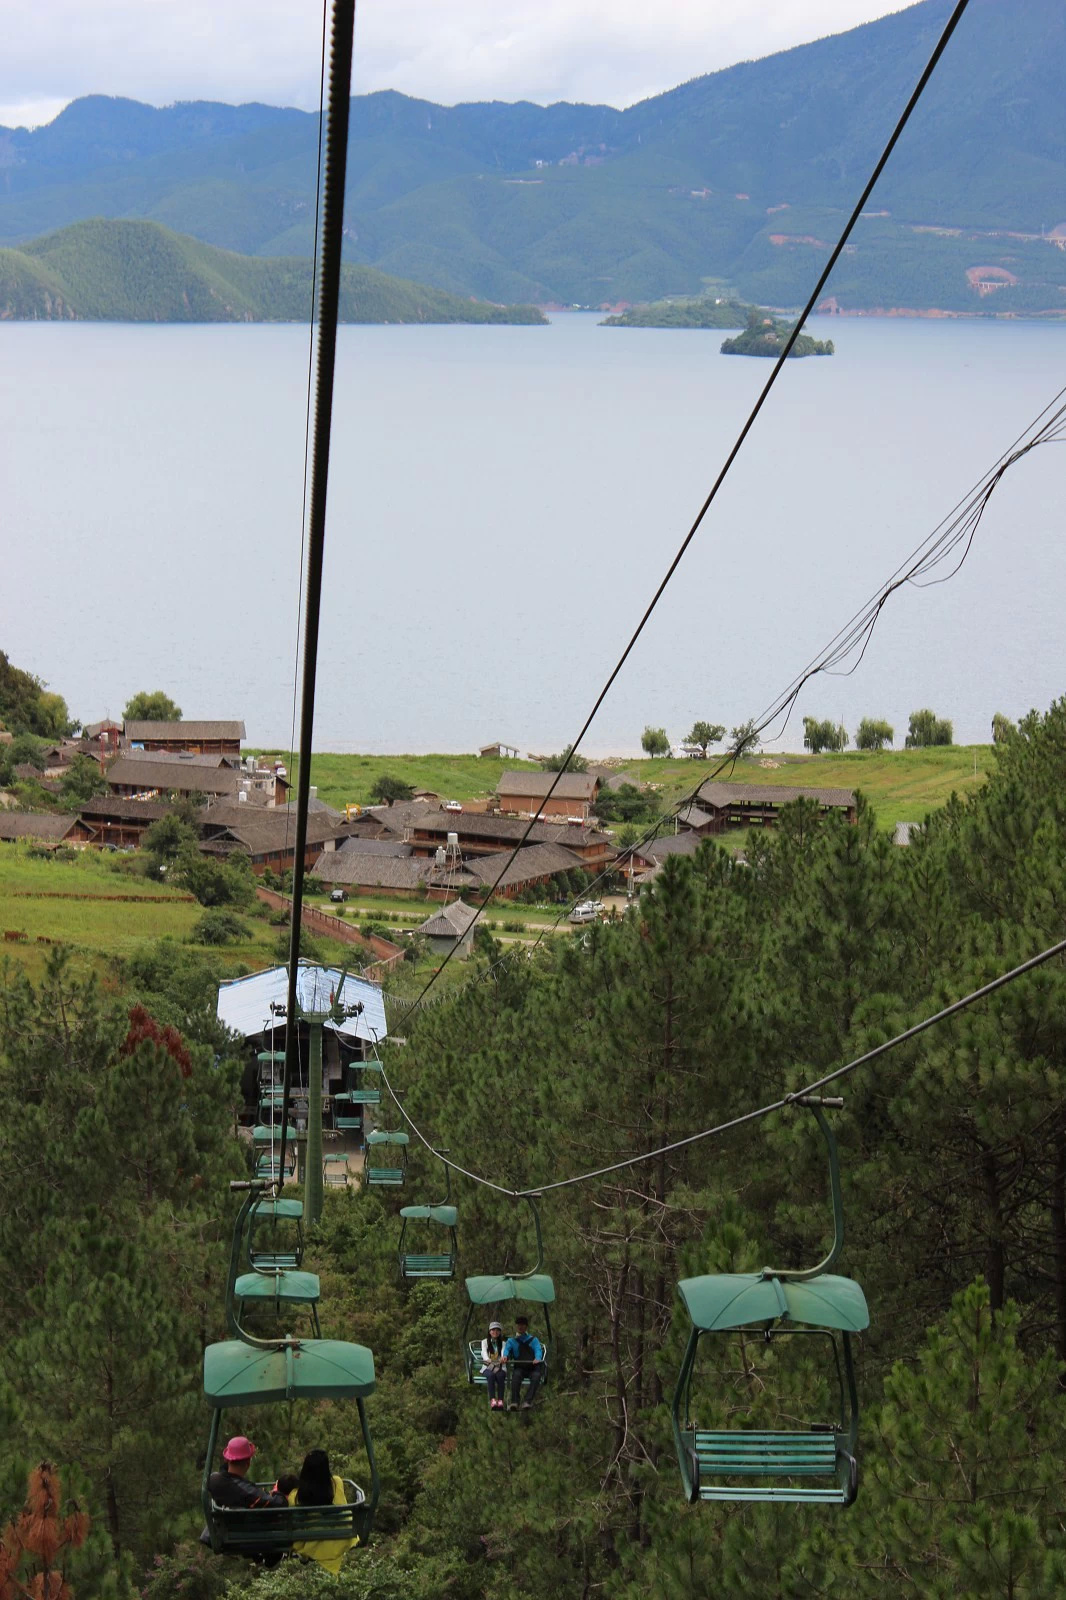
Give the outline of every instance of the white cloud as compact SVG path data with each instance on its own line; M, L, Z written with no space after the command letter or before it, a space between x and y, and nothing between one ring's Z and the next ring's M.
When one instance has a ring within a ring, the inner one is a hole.
M356 88L361 91L391 88L444 103L475 99L588 100L623 106L699 74L849 27L899 7L886 0L677 0L654 10L642 0L392 0L361 0L357 13ZM0 123L41 121L71 98L90 93L118 94L162 105L178 99L256 100L307 107L317 105L321 0L83 0L4 0L4 47L0 61Z

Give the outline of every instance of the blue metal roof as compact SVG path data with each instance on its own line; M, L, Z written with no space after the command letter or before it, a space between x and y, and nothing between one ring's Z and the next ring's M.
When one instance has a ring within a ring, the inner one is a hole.
M272 1027L283 1027L285 1019L275 1018L270 1009L271 1003L286 1004L288 979L286 966L280 966L220 984L217 1011L219 1021L245 1038L269 1032ZM381 987L348 973L339 999L347 1005L362 1002L364 1009L360 1015L325 1024L326 1028L347 1039L380 1040L386 1038L387 1026ZM297 982L298 1002L307 1011L324 1011L329 1007L331 993L336 995L342 978L341 970L301 961Z

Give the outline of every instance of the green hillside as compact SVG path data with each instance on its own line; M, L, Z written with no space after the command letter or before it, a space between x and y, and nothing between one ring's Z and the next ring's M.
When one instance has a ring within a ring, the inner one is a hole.
M242 256L175 233L155 222L96 219L73 225L16 249L0 250L0 318L28 320L59 319L168 322L303 321L309 316L311 297L311 262L298 258L278 259ZM532 306L494 306L388 276L372 268L346 264L342 271L341 321L359 323L544 323L543 315Z
M350 256L383 272L491 301L603 305L698 295L709 277L726 281L746 300L785 306L800 304L932 49L949 10L948 0L926 0L859 28L693 80L623 111L606 106L485 103L443 107L387 91L353 99L347 200ZM979 0L969 8L881 182L870 212L828 289L844 309L902 308L1004 313L1060 311L1066 297L1066 255L1049 237L1066 224L1066 135L1059 108L1066 65L1066 13L1056 0ZM94 95L73 103L48 127L0 131L4 162L0 241L13 245L89 217L145 218L227 250L268 258L312 253L317 119L293 109L196 103L160 108ZM1005 289L982 293L968 274L989 266L1010 274Z

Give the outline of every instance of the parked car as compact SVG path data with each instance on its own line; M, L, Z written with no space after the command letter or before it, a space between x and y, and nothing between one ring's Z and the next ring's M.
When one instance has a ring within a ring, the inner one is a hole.
M444 810L453 813L461 813L463 809L461 802L452 800L445 803Z
M331 902L338 903L342 903L348 901L348 893L342 888L336 888L331 891L330 898Z
M577 904L569 914L569 921L576 924L585 923L598 920L603 910L601 902L585 901Z

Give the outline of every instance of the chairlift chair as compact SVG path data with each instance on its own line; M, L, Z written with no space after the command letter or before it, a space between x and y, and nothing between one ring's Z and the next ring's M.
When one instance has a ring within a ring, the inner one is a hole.
M296 1543L365 1538L371 1530L381 1488L364 1401L375 1389L374 1355L366 1347L334 1340L258 1339L241 1328L237 1311L237 1266L245 1248L244 1232L247 1219L260 1202L260 1187L251 1183L235 1224L227 1289L227 1323L234 1338L209 1345L204 1352L204 1393L212 1413L201 1488L201 1498L211 1546L217 1553L243 1555L283 1552ZM228 1409L295 1401L354 1400L370 1472L370 1492L345 1479L346 1499L340 1506L220 1507L212 1498L209 1482L217 1448L222 1414Z
M382 1093L380 1085L370 1081L374 1075L381 1076L383 1069L380 1062L373 1060L360 1062L350 1062L347 1069L346 1096L353 1105L377 1105L381 1103Z
M322 1163L323 1183L325 1187L347 1188L348 1182L348 1176L347 1157L343 1154L325 1154Z
M858 1398L850 1336L869 1327L869 1314L863 1291L855 1281L828 1273L843 1247L843 1216L837 1147L821 1107L842 1105L843 1101L808 1097L797 1101L813 1110L829 1152L835 1243L824 1260L812 1269L763 1269L761 1273L706 1275L681 1281L678 1287L692 1325L672 1404L673 1432L684 1491L690 1504L702 1501L851 1504L857 1496ZM701 1337L738 1330L769 1341L785 1335L824 1338L832 1349L840 1411L832 1421L822 1420L793 1430L705 1429L691 1419L691 1381Z
M405 1132L375 1130L368 1134L366 1140L367 1151L364 1172L365 1183L369 1186L401 1186L405 1185L408 1160L409 1135ZM388 1165L375 1163L370 1159L375 1152L385 1152L393 1149L398 1150L397 1165Z
M546 1334L540 1341L543 1347L543 1383L547 1382L550 1347L553 1340L549 1306L556 1301L553 1279L541 1271L543 1264L543 1241L536 1195L525 1195L525 1199L532 1213L535 1230L537 1254L534 1266L524 1272L467 1277L465 1285L470 1304L462 1334L462 1348L467 1381L470 1385L486 1387L486 1379L481 1370L481 1341L469 1337L471 1325L476 1310L512 1302L525 1302L543 1307Z
M299 1269L302 1263L304 1248L302 1224L303 1204L300 1200L263 1196L249 1210L247 1246L247 1261L253 1271L268 1272ZM270 1228L269 1247L265 1247L262 1241L263 1224Z

